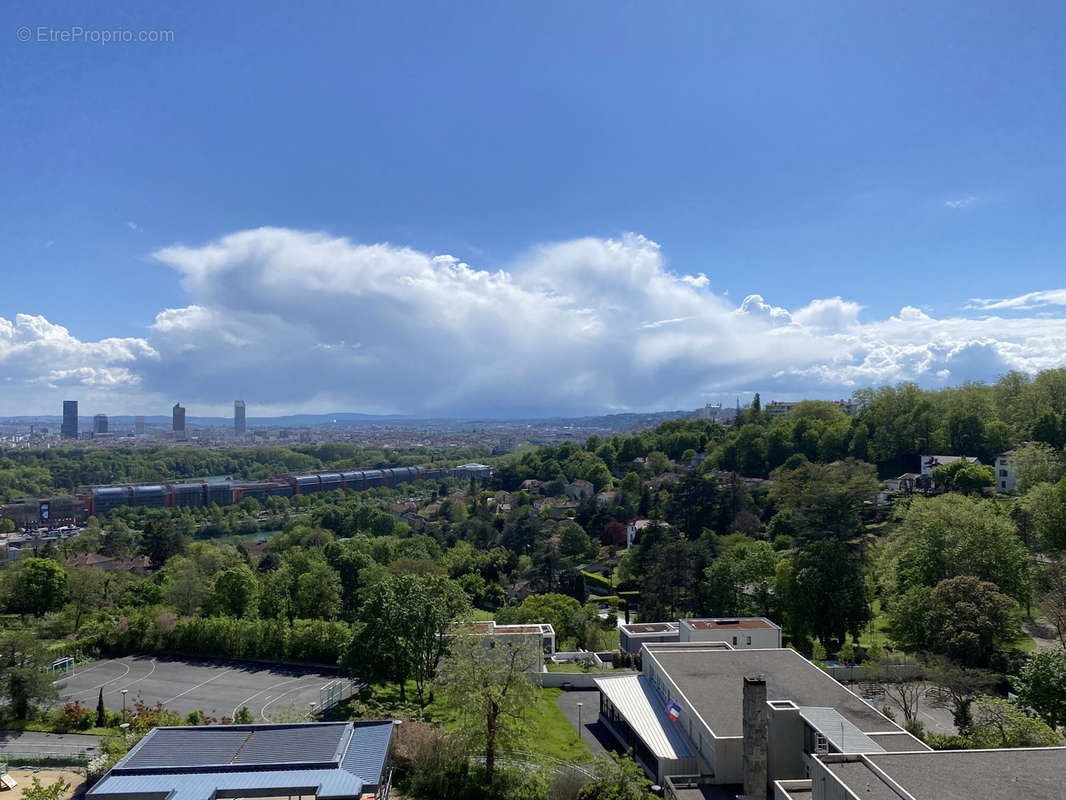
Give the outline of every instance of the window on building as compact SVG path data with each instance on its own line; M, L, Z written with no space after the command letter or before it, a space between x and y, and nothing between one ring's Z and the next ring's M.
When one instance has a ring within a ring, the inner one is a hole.
M752 643L752 638L749 634L746 637L746 645L751 647Z
M738 644L738 640L737 636L733 636L732 639L732 645L735 646Z

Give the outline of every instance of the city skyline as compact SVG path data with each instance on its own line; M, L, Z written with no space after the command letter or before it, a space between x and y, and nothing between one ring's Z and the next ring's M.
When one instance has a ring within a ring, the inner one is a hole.
M95 46L5 39L9 80L0 93L14 123L0 139L10 157L0 218L4 282L0 298L0 415L47 413L75 390L86 407L130 414L177 396L222 417L239 395L265 414L346 411L375 414L541 416L689 408L742 396L837 399L857 388L912 380L929 389L1066 364L1065 214L1066 112L1059 83L1066 61L1057 32L1066 27L1066 8L959 3L897 9L756 3L738 7L685 4L667 9L595 1L582 5L427 7L415 16L382 4L306 9L296 37L283 3L235 3L190 14L147 5L122 11L67 2L8 5L11 25L166 30L166 41Z

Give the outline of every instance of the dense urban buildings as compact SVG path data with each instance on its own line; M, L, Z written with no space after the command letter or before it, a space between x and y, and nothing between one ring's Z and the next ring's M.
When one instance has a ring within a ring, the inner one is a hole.
M244 400L236 400L234 403L234 433L237 438L244 438L246 431L246 405Z
M63 439L78 439L78 401L74 400L63 401L63 419L61 429L61 435Z

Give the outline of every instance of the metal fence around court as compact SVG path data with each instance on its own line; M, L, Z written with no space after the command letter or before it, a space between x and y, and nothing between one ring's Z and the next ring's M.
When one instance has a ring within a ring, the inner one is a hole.
M320 714L325 713L346 700L358 691L361 684L357 680L337 679L322 687L319 692L319 702L313 713Z

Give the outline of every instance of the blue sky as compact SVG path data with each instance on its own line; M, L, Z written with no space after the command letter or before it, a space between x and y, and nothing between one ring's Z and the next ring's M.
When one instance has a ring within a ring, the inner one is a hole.
M858 4L716 3L244 3L161 4L9 3L0 12L0 186L0 375L7 372L0 414L44 412L73 392L119 414L179 395L209 411L227 406L236 392L271 410L544 411L676 407L741 391L837 397L870 382L916 379L929 385L1059 365L1064 341L1066 215L1065 7L1057 4L965 3ZM456 276L443 255L490 274L506 269L511 283L473 292L456 327ZM172 42L118 43L48 41L78 27L88 31L172 31ZM494 316L502 299L545 312L507 333L513 315ZM840 298L833 324L812 324L811 302ZM293 341L344 357L315 360L284 351ZM425 298L400 289L425 270L448 273L422 285ZM322 257L333 263L311 292L300 280ZM343 322L376 318L381 326L345 335ZM390 261L376 283L361 279L378 256ZM485 370L456 388L454 376L473 361ZM337 306L336 326L318 320L317 303ZM272 379L247 351L271 352ZM478 330L497 350L456 332ZM653 273L631 268L650 253ZM315 255L322 240L342 248ZM355 370L347 382L323 374ZM1036 292L1035 300L992 304ZM618 296L601 307L605 285ZM900 313L918 308L930 323Z

